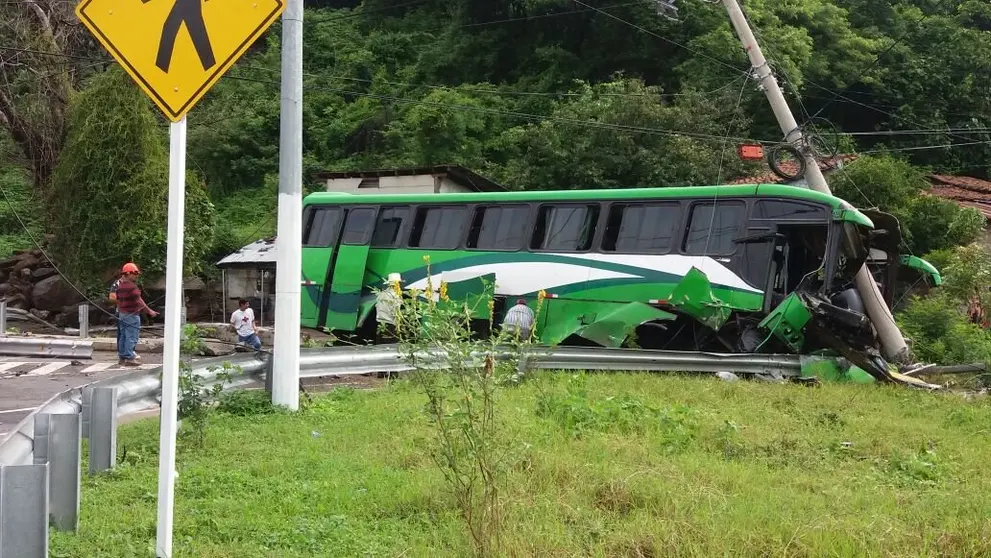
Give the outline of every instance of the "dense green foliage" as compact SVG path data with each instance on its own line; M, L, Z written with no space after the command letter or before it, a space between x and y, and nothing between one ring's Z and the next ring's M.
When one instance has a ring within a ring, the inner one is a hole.
M164 270L165 258L168 173L168 154L161 130L157 127L150 103L121 70L114 69L96 77L87 89L72 102L69 115L69 134L53 178L49 211L51 231L55 234L54 252L67 270L88 284L100 280L100 271L116 267L129 260L138 261L146 273L157 274ZM191 173L187 178L186 213L186 259L188 272L199 272L205 252L212 242L214 209L201 182Z
M32 246L31 237L40 240L44 229L43 219L36 210L39 204L37 193L33 190L28 173L22 169L14 166L0 167L0 205L0 258L5 258L17 249L22 249ZM24 221L26 232L18 218Z
M930 260L943 271L946 286L925 297L914 296L897 316L898 321L903 333L914 341L914 350L920 360L944 364L963 364L984 363L991 371L991 332L971 321L969 314L972 302L977 300L984 309L991 309L991 291L987 288L991 283L991 251L980 245L976 244L930 254Z

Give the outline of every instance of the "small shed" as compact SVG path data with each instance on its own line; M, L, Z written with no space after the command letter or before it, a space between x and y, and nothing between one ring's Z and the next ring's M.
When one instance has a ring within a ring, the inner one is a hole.
M257 318L261 327L266 324L266 316L270 316L269 323L274 323L275 282L276 262L277 262L275 238L259 240L243 247L219 261L216 266L222 270L223 313L226 320L236 307L236 302L240 297L251 301L251 306L257 310Z

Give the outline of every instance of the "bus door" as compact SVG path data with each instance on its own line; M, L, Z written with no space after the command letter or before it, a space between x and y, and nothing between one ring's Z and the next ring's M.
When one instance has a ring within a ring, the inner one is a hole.
M323 297L317 322L333 330L355 331L357 323L364 283L367 262L376 216L376 209L368 207L352 207L347 209L339 240L328 270L329 296Z
M334 206L308 206L303 215L303 230L301 280L301 326L313 328L318 327L318 316L327 291L326 287L328 274L340 234L344 213L342 208Z

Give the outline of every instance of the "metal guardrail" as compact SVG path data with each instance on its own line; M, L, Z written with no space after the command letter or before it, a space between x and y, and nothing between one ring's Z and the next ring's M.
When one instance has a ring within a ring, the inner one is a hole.
M795 355L762 355L567 347L531 347L525 352L526 369L715 373L723 371L746 375L761 374L779 374L786 377L799 376L801 367L800 357ZM117 387L118 417L157 407L160 403L161 383L161 367L150 370L141 370L109 378L64 391L47 401L20 422L0 443L0 465L31 464L33 457L35 415L39 413L58 414L82 413L83 437L87 435L86 393L90 388ZM303 378L409 372L412 368L394 346L301 349L299 375ZM227 385L227 389L238 389L263 378L269 368L269 355L244 354L231 357L219 357L195 362L193 371L209 384L216 380L225 361L241 371ZM443 353L431 351L416 355L417 359L429 366L443 367ZM508 358L511 354L508 349L496 358Z
M0 336L0 355L24 357L73 358L90 359L93 355L93 342L76 339L66 339L35 337L10 337Z

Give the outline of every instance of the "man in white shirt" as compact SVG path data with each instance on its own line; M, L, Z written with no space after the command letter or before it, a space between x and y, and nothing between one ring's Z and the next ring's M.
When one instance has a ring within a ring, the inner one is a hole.
M256 350L260 350L262 346L260 339L255 331L255 321L253 311L249 306L249 302L243 298L239 300L239 308L232 313L230 321L238 336L239 341L248 345Z
M518 339L524 340L529 338L534 324L534 313L527 305L525 299L521 298L517 300L515 305L507 311L502 324L503 329Z

